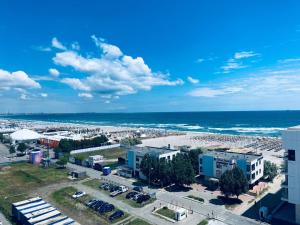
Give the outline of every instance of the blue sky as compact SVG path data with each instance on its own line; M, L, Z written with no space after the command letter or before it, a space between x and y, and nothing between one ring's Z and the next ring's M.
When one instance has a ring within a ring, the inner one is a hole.
M26 1L2 0L0 6L0 112L135 112L158 111L200 111L300 109L300 1L236 1L227 0L209 1L183 1L165 0L140 1L136 0L84 1Z

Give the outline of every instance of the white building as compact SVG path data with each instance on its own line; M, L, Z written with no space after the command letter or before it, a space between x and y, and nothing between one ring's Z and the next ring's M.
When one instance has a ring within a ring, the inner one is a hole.
M244 173L244 174L247 179L250 186L254 185L263 177L264 171L264 160L262 155L254 154L248 154L231 152L221 151L209 151L199 155L199 174L204 176L206 178L215 178L219 179L223 173L227 170L232 169L236 166L240 168Z
M23 143L34 142L40 139L41 135L34 131L26 129L20 129L22 130L18 130L10 134L10 139L13 144L19 143Z
M282 186L283 188L283 193L282 200L286 201L291 204L295 205L295 222L300 225L300 126L299 126L289 128L282 133L283 143L283 147L286 151L285 156L285 167L284 171L286 179Z
M88 159L89 164L92 168L96 163L100 163L103 162L104 157L101 155L96 155L92 156L89 156Z

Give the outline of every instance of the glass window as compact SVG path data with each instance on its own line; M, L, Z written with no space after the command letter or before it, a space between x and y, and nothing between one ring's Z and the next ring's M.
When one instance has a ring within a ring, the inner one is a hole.
M255 173L252 174L252 179L255 179Z
M252 164L252 168L250 169L255 170L255 164Z
M295 161L295 150L288 150L288 160L291 161Z

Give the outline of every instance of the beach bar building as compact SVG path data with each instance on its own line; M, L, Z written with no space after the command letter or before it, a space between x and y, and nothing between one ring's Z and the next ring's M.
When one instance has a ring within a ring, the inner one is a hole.
M214 178L215 179L219 179L223 173L227 170L233 169L236 166L240 168L243 172L248 181L249 186L253 186L258 183L261 178L263 178L264 170L264 160L262 154L248 154L231 152L223 151L209 151L199 155L199 174L203 176L206 179Z
M30 199L18 202L12 204L12 216L14 220L17 224L24 225L44 225L48 224L55 225L53 224L59 225L67 224L74 225L81 225L69 217L64 215L57 209L39 197L35 197Z
M146 177L140 170L140 165L144 155L148 154L156 157L160 159L164 158L167 160L171 160L181 151L177 150L174 150L166 148L146 147L139 147L135 146L133 147L129 147L127 150L127 156L126 160L127 164L127 168L131 169L134 176L138 177L142 179L146 179Z

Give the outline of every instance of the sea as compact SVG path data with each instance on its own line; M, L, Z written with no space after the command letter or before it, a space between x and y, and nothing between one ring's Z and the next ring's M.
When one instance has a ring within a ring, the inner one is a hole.
M120 126L142 128L159 128L169 130L183 131L206 132L239 135L247 135L270 136L276 137L281 135L281 131L292 126L300 125L300 111L233 111L231 112L227 111L225 112L160 112L138 113L82 113L48 114L15 114L1 115L0 118L20 120L53 122L70 123L99 125Z

